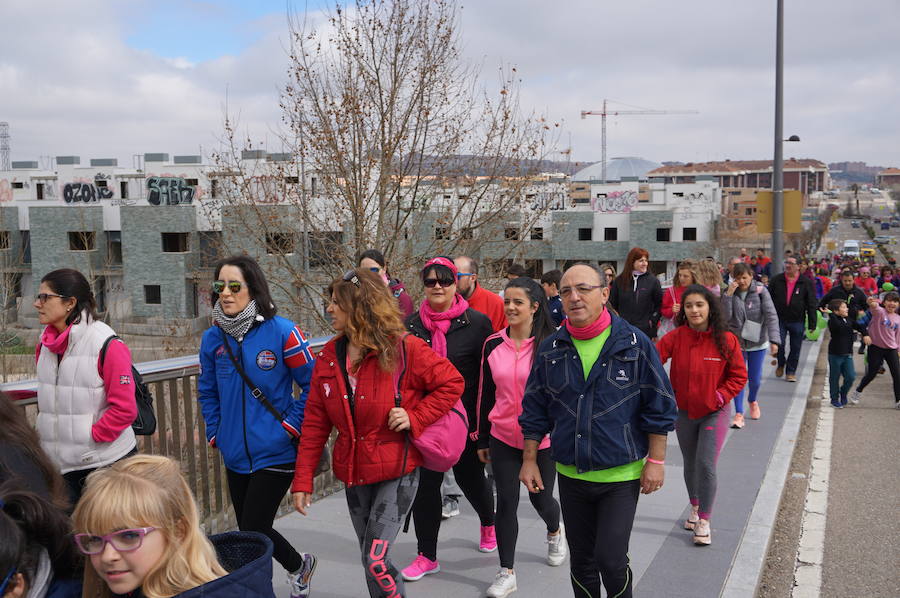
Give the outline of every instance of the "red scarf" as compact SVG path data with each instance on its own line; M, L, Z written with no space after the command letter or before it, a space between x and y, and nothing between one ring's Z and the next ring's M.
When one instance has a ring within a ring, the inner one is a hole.
M570 318L565 320L566 329L572 337L578 340L588 340L599 336L611 323L611 317L608 309L604 308L600 316L592 323L584 327L577 327L572 324Z
M450 325L450 320L463 314L469 306L467 302L461 295L457 293L451 306L447 311L441 312L437 312L432 309L427 301L422 302L419 310L419 314L425 328L431 333L432 339L431 346L434 351L442 357L447 357L446 333L449 329Z

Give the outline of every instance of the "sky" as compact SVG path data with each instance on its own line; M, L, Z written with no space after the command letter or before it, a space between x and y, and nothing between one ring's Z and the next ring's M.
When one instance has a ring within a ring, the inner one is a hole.
M221 144L226 111L237 120L239 132L272 152L281 151L279 91L287 81L287 0L1 0L0 5L0 121L9 122L13 160L39 160L44 156L79 155L81 159L114 157L127 167L135 153L208 154ZM461 32L463 58L481 66L483 79L491 85L501 64L515 66L521 78L522 106L563 124L558 150L570 147L572 161L591 162L601 159L600 117L579 118L581 110L599 110L605 98L613 109L696 110L698 114L634 115L608 118L608 156L637 156L659 162L771 158L773 152L776 0L472 0L462 3ZM784 136L798 135L802 142L785 144L784 157L863 161L871 165L900 167L900 46L895 40L900 11L898 0L785 0ZM307 3L293 0L292 10L303 13ZM310 11L321 6L310 0Z

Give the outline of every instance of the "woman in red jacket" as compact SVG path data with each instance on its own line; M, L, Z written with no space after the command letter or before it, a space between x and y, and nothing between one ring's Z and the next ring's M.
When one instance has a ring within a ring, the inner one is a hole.
M729 427L729 410L726 406L747 382L747 373L738 338L729 331L722 315L719 299L702 285L691 285L682 294L682 308L677 319L678 327L660 340L657 345L663 364L671 357L670 376L678 408L676 431L684 462L684 475L691 507L690 517L684 523L685 528L694 531L694 544L707 545L711 544L710 517L716 491L716 463Z
M465 381L449 361L437 355L423 340L406 335L394 297L376 274L361 267L332 282L328 289L331 300L327 308L338 336L329 341L317 356L305 412L292 489L295 509L305 515L312 499L314 471L333 427L339 431L333 450L333 473L345 484L350 516L362 550L369 596L403 596L403 583L398 570L389 559L389 552L417 493L420 456L405 434L416 436L450 410L462 393ZM395 386L399 380L402 407L395 407ZM401 358L400 343L405 347Z

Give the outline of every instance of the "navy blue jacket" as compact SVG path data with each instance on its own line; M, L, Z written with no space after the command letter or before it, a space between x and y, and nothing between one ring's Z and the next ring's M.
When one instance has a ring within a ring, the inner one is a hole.
M575 465L579 473L619 466L644 458L649 450L648 434L665 434L673 430L677 411L673 390L653 344L643 333L620 317L611 314L611 332L586 381L581 359L565 326L542 342L534 358L523 401L523 412L519 419L525 439L540 441L548 431L551 435L551 454L554 461L566 465Z
M557 295L553 297L548 297L548 304L551 318L555 326L560 326L565 317L562 304L561 297Z

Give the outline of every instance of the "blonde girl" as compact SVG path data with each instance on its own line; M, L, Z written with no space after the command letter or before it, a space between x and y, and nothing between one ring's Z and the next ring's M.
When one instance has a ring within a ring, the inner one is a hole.
M709 258L705 258L697 263L695 268L697 283L705 287L713 293L717 297L721 296L723 288L723 280L721 272L715 261Z

